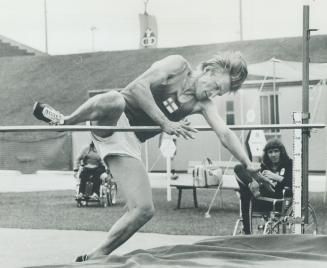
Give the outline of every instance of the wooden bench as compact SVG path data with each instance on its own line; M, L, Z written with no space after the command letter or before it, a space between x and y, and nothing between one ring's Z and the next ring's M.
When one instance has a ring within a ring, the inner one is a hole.
M197 188L208 189L217 189L218 185L213 185L205 187L193 186L193 178L192 171L195 166L201 164L201 161L190 161L188 165L188 170L187 174L181 174L177 180L171 181L170 186L172 187L176 187L178 191L177 209L181 208L182 190L193 190L193 195L194 207L198 209L197 192ZM238 162L232 161L213 161L213 166L217 167L222 168L223 172L223 184L221 189L225 189L236 190L238 189L238 184L237 184L233 170L234 166L238 164Z

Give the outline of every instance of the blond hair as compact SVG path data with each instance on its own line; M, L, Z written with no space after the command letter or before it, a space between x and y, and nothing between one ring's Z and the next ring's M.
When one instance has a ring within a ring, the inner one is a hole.
M231 91L235 92L239 89L246 78L248 73L247 69L247 65L241 53L239 52L225 52L225 53L214 55L211 59L201 63L200 68L203 71L219 72L223 71L228 73L230 75L231 85Z

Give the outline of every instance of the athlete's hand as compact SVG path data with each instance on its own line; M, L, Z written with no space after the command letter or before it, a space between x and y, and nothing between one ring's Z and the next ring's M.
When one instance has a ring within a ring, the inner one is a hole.
M192 127L190 126L190 122L186 121L183 121L175 122L167 120L163 126L162 127L163 131L168 134L171 135L175 135L178 137L182 136L182 137L186 139L190 138L194 139L192 132L195 133L199 132L198 131Z

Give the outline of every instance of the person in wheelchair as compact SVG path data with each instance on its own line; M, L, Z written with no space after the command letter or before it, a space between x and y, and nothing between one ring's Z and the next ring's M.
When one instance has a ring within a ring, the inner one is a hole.
M100 187L102 183L107 179L108 175L105 167L103 163L94 146L92 141L81 153L77 158L75 162L74 169L74 177L79 180L78 192L76 198L77 199L82 199L87 197L95 200L99 200L100 192ZM92 187L91 196L87 195L86 190L87 182L91 182Z
M235 165L234 170L240 188L241 210L243 222L243 230L244 234L251 234L249 209L251 198L258 198L259 196L279 199L283 198L285 189L288 189L288 197L292 197L292 161L286 151L285 147L279 139L273 139L268 141L264 148L264 151L261 163L261 169L256 178L253 178L247 171L243 165ZM259 200L255 200L255 211L272 211L272 203L267 201ZM281 203L276 205L276 210L281 210Z

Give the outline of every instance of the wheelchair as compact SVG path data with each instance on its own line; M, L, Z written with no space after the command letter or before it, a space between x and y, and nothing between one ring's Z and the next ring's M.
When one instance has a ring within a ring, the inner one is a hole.
M76 193L75 200L77 203L77 207L88 207L90 203L95 203L103 207L108 207L114 205L116 202L118 189L117 184L114 180L112 175L108 169L106 172L107 173L107 177L101 182L99 192L99 196L96 198L93 197L94 192L93 189L93 184L92 180L87 180L86 182L84 195L81 197L78 196L79 192L79 182L76 186ZM78 174L82 171L83 167L81 167L81 169Z
M292 197L287 197L286 193L291 189L284 189L282 198L278 199L265 197L252 198L250 201L249 214L251 234L257 235L280 234L289 234L294 233L295 223L292 202ZM302 234L318 234L318 227L316 214L314 208L308 203L308 219L302 219ZM241 205L241 200L240 203L240 215L235 225L233 232L233 236L241 234L243 226L242 222ZM260 207L260 202L270 203L272 208L271 210L259 210L256 208Z
M114 180L112 175L109 170L108 172L107 170L108 176L100 187L100 200L102 200L102 205L105 207L111 206L115 204L116 204L118 188L117 184Z

